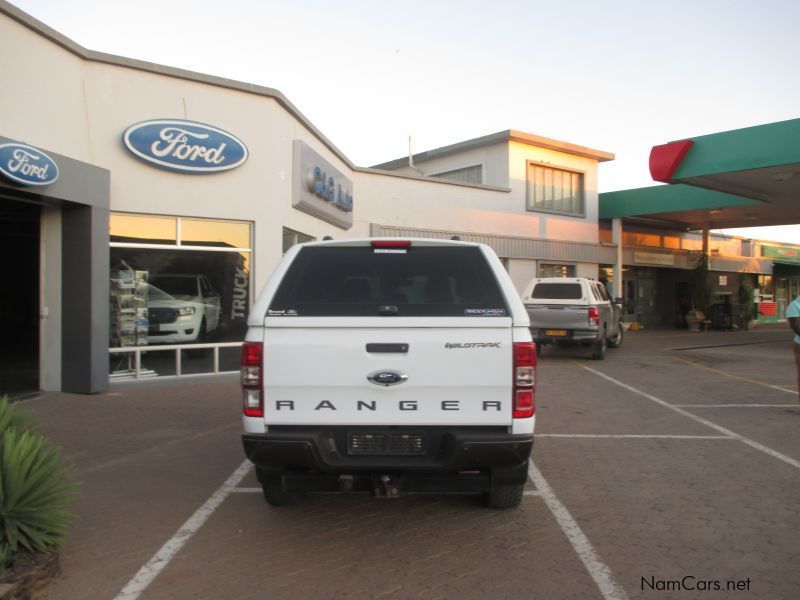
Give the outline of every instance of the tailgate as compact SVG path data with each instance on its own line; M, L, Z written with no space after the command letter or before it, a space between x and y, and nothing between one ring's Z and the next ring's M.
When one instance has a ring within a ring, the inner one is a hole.
M510 319L470 319L471 327L464 327L462 318L458 327L401 327L400 319L380 319L381 327L304 327L295 319L283 321L289 326L268 328L264 341L265 422L269 425L351 424L392 425L510 425L512 421L512 339Z
M584 305L554 304L526 304L526 308L531 322L531 327L542 329L559 329L563 330L582 329L588 328L588 308Z

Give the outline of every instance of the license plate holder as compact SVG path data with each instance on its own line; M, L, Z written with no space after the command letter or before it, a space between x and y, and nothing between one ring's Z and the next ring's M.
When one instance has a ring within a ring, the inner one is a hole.
M566 330L560 329L546 329L545 331L545 335L555 337L567 337L568 333Z
M424 455L426 451L426 441L424 433L407 431L379 431L371 432L360 431L349 433L347 453L351 455L394 456L403 456Z

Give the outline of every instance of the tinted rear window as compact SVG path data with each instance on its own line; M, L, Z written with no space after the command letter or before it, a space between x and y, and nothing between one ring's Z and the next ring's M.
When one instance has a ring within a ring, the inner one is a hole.
M582 295L581 286L579 283L537 283L534 288L531 294L531 298L542 299L561 299L576 300L581 299Z
M475 247L431 247L413 246L401 253L382 253L370 247L306 247L301 250L282 281L269 308L269 315L326 316L377 316L381 306L395 306L397 316L505 316L509 314L497 281L480 250Z

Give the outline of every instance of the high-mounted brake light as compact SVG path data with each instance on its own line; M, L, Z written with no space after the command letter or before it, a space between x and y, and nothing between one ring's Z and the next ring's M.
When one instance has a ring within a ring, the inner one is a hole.
M371 242L372 248L407 248L412 246L411 241L407 240L377 240Z
M589 325L600 327L600 320L599 311L597 307L592 306L588 308L588 321Z
M262 368L263 344L259 342L244 342L242 346L241 359L241 379L243 402L243 411L245 416L256 417L263 417L264 411L263 377Z
M535 412L535 401L536 373L537 358L535 344L531 342L515 342L513 346L513 418L531 418Z

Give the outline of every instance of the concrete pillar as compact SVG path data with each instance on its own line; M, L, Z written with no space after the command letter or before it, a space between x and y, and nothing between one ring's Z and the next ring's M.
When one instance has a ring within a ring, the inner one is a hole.
M623 268L622 249L623 251L622 236L623 232L622 227L622 222L621 218L614 218L612 221L612 241L616 246L616 257L614 267L614 275L613 294L615 298L621 298L623 295L622 279L623 275Z
M76 393L94 393L108 389L109 355L108 350L109 320L109 209L64 202L62 212L62 317L62 391Z

